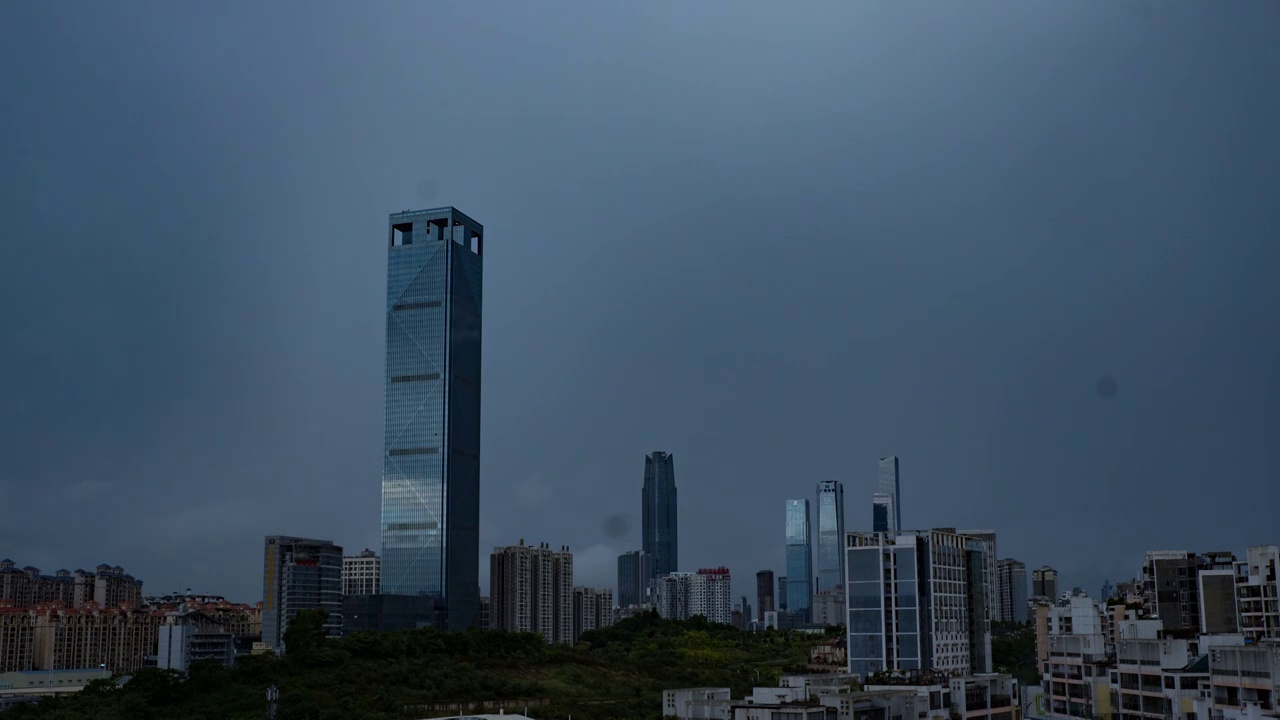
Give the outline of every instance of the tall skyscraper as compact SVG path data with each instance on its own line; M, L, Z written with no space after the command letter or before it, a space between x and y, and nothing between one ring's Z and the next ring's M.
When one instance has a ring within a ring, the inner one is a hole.
M329 614L324 628L327 634L334 637L342 635L343 604L342 585L343 549L329 541L283 536L269 536L265 538L262 631L262 639L278 652L284 650L284 635L289 624L300 610L324 609Z
M651 568L651 557L643 551L630 551L618 556L618 580L617 595L619 607L624 608L640 605L650 601L647 591L653 575Z
M775 611L774 598L774 573L770 570L762 570L757 573L757 615L756 620L763 622L765 613Z
M786 591L788 612L803 613L807 620L810 609L813 585L810 507L808 500L786 500L786 548L787 576Z
M1004 612L1001 606L1001 598L998 587L997 564L997 535L994 530L984 529L980 530L959 530L960 534L978 539L988 543L988 551L985 555L987 562L985 584L989 591L987 606L989 613L988 620L993 621L999 620Z
M656 451L646 455L644 482L642 492L642 549L651 559L651 577L660 577L678 571L677 490L674 477L673 456L665 452Z
M778 584L777 601L777 610L780 612L788 611L787 596L787 576L779 576L777 580Z
M915 671L930 669L969 674L991 672L990 629L987 619L986 542L949 531L935 530L888 535L880 533L851 533L848 537L848 669L865 677L882 670Z
M816 592L837 591L842 594L844 590L845 564L843 560L843 548L845 531L844 492L842 483L838 481L821 481L817 488L818 528L818 572Z
M877 531L898 532L903 530L901 510L900 481L899 472L899 460L895 455L879 458L878 493L889 496L891 500L890 507L892 511L888 519L890 523L887 529Z
M1028 619L1027 595L1028 585L1025 564L1014 559L1005 558L997 562L997 586L1000 599L998 620L1005 622L1027 623Z
M894 513L894 505L892 496L884 493L875 493L873 496L873 518L872 527L874 532L889 532L893 523Z
M381 526L382 540L382 593L420 597L435 606L436 624L446 629L465 629L478 624L479 494L483 226L452 207L392 214L389 221L386 320L385 423Z

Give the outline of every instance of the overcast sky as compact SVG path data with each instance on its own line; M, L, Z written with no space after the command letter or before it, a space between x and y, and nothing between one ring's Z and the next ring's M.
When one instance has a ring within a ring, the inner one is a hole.
M379 545L387 213L453 204L486 226L481 575L487 589L488 550L523 539L574 549L579 583L614 586L616 554L638 546L643 454L660 449L675 454L683 569L726 564L754 604L754 572L784 569L784 500L813 497L819 480L845 482L849 530L869 529L878 457L901 456L904 525L996 528L1000 555L1060 568L1066 587L1133 577L1146 549L1232 550L1279 542L1280 376L1280 161L1280 2L948 2L0 3L0 223L0 554L47 571L120 563L156 593L185 588L259 600L264 534L328 537L354 551Z

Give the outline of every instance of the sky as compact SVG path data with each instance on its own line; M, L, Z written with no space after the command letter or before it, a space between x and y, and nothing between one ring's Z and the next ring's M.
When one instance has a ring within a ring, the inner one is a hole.
M1066 588L1133 578L1147 549L1230 550L1280 542L1275 513L1280 475L1280 286L1280 84L1280 4L1272 2L651 2L165 3L0 3L0 223L0 555L47 571L119 563L157 594L186 588L251 602L261 598L263 536L291 534L332 539L353 553L379 545L387 214L452 204L485 225L481 576L487 589L488 550L522 540L573 549L578 584L614 587L617 554L638 547L644 453L664 449L675 456L682 569L726 565L753 604L755 571L784 572L784 500L814 497L819 480L844 482L849 530L869 530L878 457L900 456L904 526L996 529L1000 556L1058 568Z

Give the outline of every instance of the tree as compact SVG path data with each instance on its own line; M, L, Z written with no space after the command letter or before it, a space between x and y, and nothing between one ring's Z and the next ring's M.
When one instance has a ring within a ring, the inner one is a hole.
M300 610L289 623L283 636L287 657L299 660L305 660L312 656L325 640L326 636L324 627L328 617L328 612L323 608L316 609Z

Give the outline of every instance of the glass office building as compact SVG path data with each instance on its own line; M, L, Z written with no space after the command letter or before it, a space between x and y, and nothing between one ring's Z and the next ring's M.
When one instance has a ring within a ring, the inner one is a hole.
M447 630L474 627L479 617L478 563L483 226L452 207L392 214L388 224L384 468L382 482L382 593L420 597L435 609L435 624Z
M810 508L808 500L787 500L786 505L786 562L787 566L786 597L787 611L804 615L806 622L809 616L813 587Z
M843 485L837 481L823 481L818 484L817 491L818 525L818 571L816 592L837 591L843 593L845 569L843 559L843 548L845 529L844 496Z
M663 577L678 570L677 491L674 476L673 456L665 452L657 451L646 455L644 480L642 492L642 551L650 557L651 578Z
M651 601L648 591L652 578L650 557L644 551L630 551L618 557L618 571L617 588L618 607L623 608L640 605Z
M899 467L899 459L895 456L890 456L879 459L878 494L889 496L887 526L881 528L879 523L873 523L873 531L880 532L899 532L903 530L901 511Z

